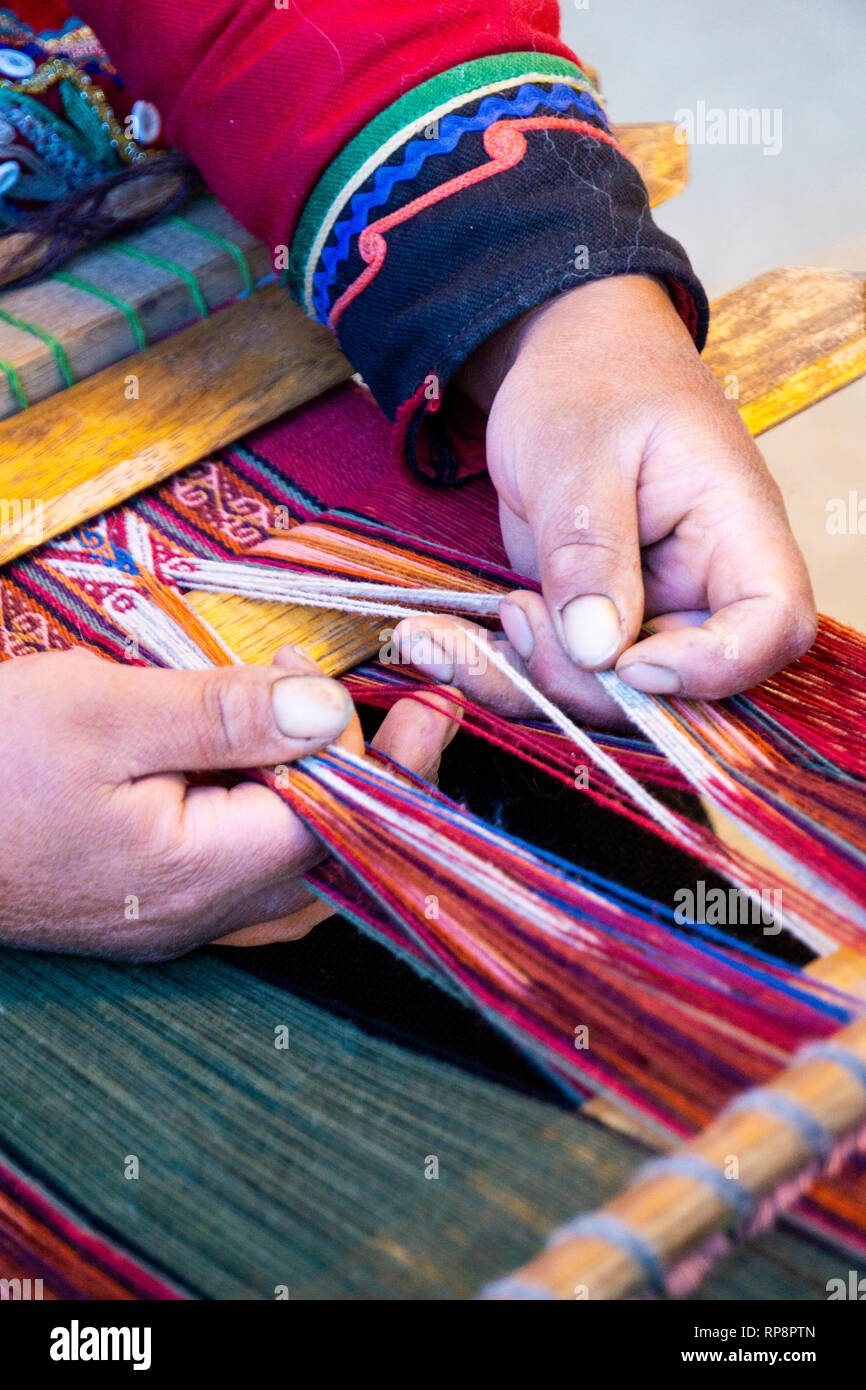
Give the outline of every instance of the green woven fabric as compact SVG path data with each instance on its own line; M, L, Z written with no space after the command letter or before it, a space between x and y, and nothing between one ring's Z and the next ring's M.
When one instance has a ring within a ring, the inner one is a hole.
M129 967L9 951L0 953L0 1147L50 1189L195 1293L210 1298L271 1298L282 1284L293 1298L437 1299L471 1297L485 1281L507 1272L531 1255L555 1224L614 1195L643 1154L639 1147L579 1117L379 1039L207 953L165 966ZM819 1299L844 1261L792 1236L776 1234L721 1267L702 1289L701 1298ZM123 1176L128 1155L139 1159L138 1179ZM438 1159L439 1178L425 1178L432 1157ZM288 1048L276 1048L280 1028L288 1028Z

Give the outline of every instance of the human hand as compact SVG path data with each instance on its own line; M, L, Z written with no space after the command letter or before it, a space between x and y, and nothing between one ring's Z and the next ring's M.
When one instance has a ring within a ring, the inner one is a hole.
M227 934L251 941L301 935L326 912L298 879L324 856L321 844L278 796L261 784L246 781L231 787L189 786L183 773L287 764L335 741L361 754L364 742L349 694L294 648L283 648L272 666L227 667L195 673L131 668L101 660L83 649L37 655L0 663L0 746L8 806L0 865L0 942L7 945L132 960L165 960ZM390 711L376 738L380 748L421 775L435 774L440 753L455 728L444 696L441 712L414 701L401 701Z
M614 709L588 672L615 666L620 678L641 691L715 699L749 688L801 654L813 641L817 618L807 570L788 525L782 497L741 419L695 351L690 336L662 286L645 276L621 276L582 285L529 312L487 341L462 368L456 383L487 413L487 464L499 497L503 538L514 569L541 582L544 596L522 591L511 595L499 611L515 660L554 699L587 719L610 722ZM528 713L492 670L469 692L516 713ZM467 686L462 662L416 662L434 677ZM428 619L401 624L402 640L419 627L431 631ZM641 624L649 618L653 634L638 641Z

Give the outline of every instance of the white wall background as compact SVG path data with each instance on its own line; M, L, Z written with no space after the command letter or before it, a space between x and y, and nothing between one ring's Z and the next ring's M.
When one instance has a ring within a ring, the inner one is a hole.
M560 0L564 38L581 58L598 69L613 121L673 120L682 107L781 108L781 152L771 157L754 145L697 145L690 150L690 185L684 193L655 211L659 224L683 243L712 298L778 265L810 265L866 272L866 0L576 0ZM866 536L828 536L826 502L855 488L866 500L866 380L862 380L761 437L760 446L785 493L793 525L810 565L820 608L866 631Z

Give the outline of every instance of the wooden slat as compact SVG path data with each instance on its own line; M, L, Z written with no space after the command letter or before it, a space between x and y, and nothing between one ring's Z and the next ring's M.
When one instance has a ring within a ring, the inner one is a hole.
M219 635L234 654L247 663L269 663L279 646L289 643L303 647L321 666L328 675L340 675L377 653L382 646L381 631L390 624L384 619L372 619L332 610L312 609L232 595L192 590L185 595L186 601Z
M167 477L349 377L352 369L325 328L307 318L280 287L272 286L0 424L0 505L37 499L43 505L43 539L54 537L94 514ZM32 548L34 537L0 519L0 564ZM138 378L139 399L126 399L126 381Z
M125 300L136 314L148 344L200 318L185 279L168 269L151 265L123 253L118 247L127 246L178 264L193 275L205 304L211 311L245 291L245 278L233 253L185 226L168 221L71 259L61 270ZM138 350L131 323L119 307L93 294L51 278L34 285L11 289L0 295L0 308L13 316L50 333L61 342L76 382L82 380ZM53 349L37 335L0 320L0 358L15 366L24 395L32 405L66 388ZM190 222L233 243L244 255L254 283L272 272L268 249L248 233L218 204L206 198L183 214ZM0 370L0 419L16 414L20 409L7 375Z
M733 391L746 424L755 436L844 386L866 372L866 277L843 271L787 267L770 272L713 302L710 336L703 356L723 386Z
M119 222L156 216L188 185L188 173L161 159L149 168L147 177L120 181L109 190L102 205L104 213ZM39 262L42 251L41 243L25 230L5 231L0 244L0 285L31 272Z
M688 146L675 138L678 127L673 123L633 123L612 126L612 132L639 170L647 186L651 207L658 206L683 190L688 182Z
M711 1187L685 1173L668 1173L636 1182L602 1209L645 1240L669 1268L730 1222L730 1212ZM722 1113L679 1150L700 1155L722 1173L733 1155L738 1159L738 1178L750 1192L768 1200L777 1187L807 1169L808 1154L801 1135L786 1122L757 1107L735 1114ZM574 1298L576 1286L583 1286L589 1299L616 1299L635 1295L645 1283L645 1273L625 1249L598 1236L576 1235L551 1246L519 1271L516 1278L538 1284L560 1300ZM864 1121L863 1089L852 1073L830 1059L796 1060L769 1083L796 1101L836 1138L854 1133ZM866 959L854 951L843 951L808 965L805 971L861 999L866 999ZM866 1062L866 1021L861 1015L830 1039L859 1059ZM647 1133L619 1122L612 1127L644 1140ZM607 1114L591 1109L592 1103L583 1110L608 1124Z

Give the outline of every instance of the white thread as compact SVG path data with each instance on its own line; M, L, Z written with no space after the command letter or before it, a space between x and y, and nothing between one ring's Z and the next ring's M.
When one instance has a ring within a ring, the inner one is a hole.
M462 611L483 615L495 615L504 595L433 588L416 588L296 573L253 563L183 559L169 560L164 570L179 586L309 606L319 606L380 616L415 616L418 606ZM403 606L399 614L394 604Z
M491 663L499 670L569 738L584 752L651 818L666 829L680 841L697 848L697 840L689 823L668 808L644 788L527 678L512 667L505 656L495 650L485 638L467 628L468 634L486 654Z
M396 602L436 603L474 613L496 613L503 596L438 589L417 589L307 574L295 576L262 564L179 558L168 562L165 570L178 585L321 608L390 618L437 618L440 614ZM485 634L464 626L462 630L506 678L613 781L646 815L688 849L699 853L701 839L687 820L675 814L648 791L491 645ZM655 744L701 793L720 803L713 789L714 765L693 741L685 738L650 697L625 685L611 670L595 674L601 686L627 716ZM774 920L788 927L820 954L828 954L836 944L801 916L774 908ZM808 870L805 874L807 890L829 900L834 911L866 924L866 915L844 895ZM770 850L798 882L803 880L804 868L726 808L728 813L755 842ZM724 871L754 902L762 900L728 864ZM154 623L146 623L153 651ZM160 615L161 636L171 640ZM182 664L189 665L189 652Z
M719 772L705 752L668 719L661 708L645 695L624 684L613 672L599 672L599 679L605 691L630 719L683 774L695 788L723 811L760 848L769 853L792 878L814 897L828 904L836 914L866 927L866 912L840 890L797 860L781 846L772 842L725 803L717 790ZM799 915L773 907L774 920L788 927L820 955L828 955L839 945ZM745 886L744 891L760 905L761 899L755 891Z
M157 654L174 669L206 669L213 664L194 642L175 622L149 599L137 593L124 590L120 593L108 595L104 601L105 611L119 627L135 640Z
M411 847L422 844L440 860L461 864L465 870L466 881L496 902L520 903L523 915L541 930L583 948L600 946L600 938L597 932L572 918L567 907L554 907L520 882L515 876L507 874L471 850L453 842L433 828L408 821L403 813L382 803L361 788L344 782L336 771L325 764L306 760L300 762L316 779L331 787L342 798L351 800L374 818L387 825L396 838ZM346 750L334 748L330 752L341 760L353 764L364 776L369 776L373 767L378 778L391 782L403 792L407 786L390 771ZM472 825L474 830L481 830L482 838L499 839L484 823Z
M437 617L435 613L405 606L397 601L408 598L417 602L441 602L453 608L455 598L476 605L466 611L497 612L502 595L471 595L458 591L413 589L325 577L303 576L291 581L287 573L265 566L203 560L169 562L166 568L174 580L181 585L244 594L250 597L269 598L303 605L396 618ZM680 841L697 849L697 839L688 823L657 800L521 673L493 648L484 635L466 626L465 633L496 667L562 732L602 769L641 810ZM380 598L380 605L364 601L362 595L372 594Z

